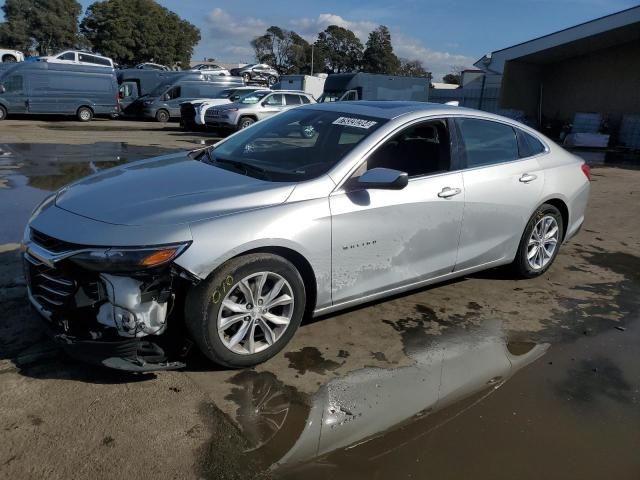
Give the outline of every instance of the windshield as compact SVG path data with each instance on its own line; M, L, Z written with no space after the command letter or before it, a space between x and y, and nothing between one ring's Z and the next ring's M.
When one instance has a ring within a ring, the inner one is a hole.
M266 92L254 92L244 96L239 99L238 102L244 104L255 104L257 103L268 94L272 92L268 91L264 91Z
M361 142L385 123L386 119L329 111L300 108L287 111L266 119L252 127L238 133L218 146L204 152L200 159L254 177L272 181L300 181L315 178L327 172L357 146Z
M148 96L153 97L158 97L162 95L172 84L170 83L165 83L159 85L151 91L148 95Z

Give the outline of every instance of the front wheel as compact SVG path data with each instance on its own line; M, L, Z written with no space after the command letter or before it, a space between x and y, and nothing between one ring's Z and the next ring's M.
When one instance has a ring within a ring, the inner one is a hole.
M249 127L255 123L255 120L249 117L242 117L239 122L238 124L238 128L239 130L244 129Z
M511 266L514 273L523 278L532 278L541 275L549 269L557 256L563 237L563 220L561 212L554 206L549 204L543 204L532 216L525 229L514 261Z
M269 76L267 80L268 86L272 86L277 82L277 78L274 76Z
M163 109L159 110L158 110L155 116L156 120L161 123L165 123L169 121L170 117L169 112Z
M275 254L251 254L231 260L214 272L208 279L192 289L186 298L185 322L192 337L203 353L214 362L232 368L248 367L266 361L280 351L290 340L299 326L305 311L306 293L302 278L295 266L285 259Z
M1 105L0 106L0 121L6 119L7 115L7 111L5 107Z

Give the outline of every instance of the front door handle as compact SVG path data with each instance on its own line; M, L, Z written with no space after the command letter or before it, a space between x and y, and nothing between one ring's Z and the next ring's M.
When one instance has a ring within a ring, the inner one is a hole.
M443 198L450 198L461 193L463 191L459 188L455 188L445 187L438 193L438 197Z
M537 179L537 175L532 174L524 173L519 179L520 182L524 183L528 183L533 181Z

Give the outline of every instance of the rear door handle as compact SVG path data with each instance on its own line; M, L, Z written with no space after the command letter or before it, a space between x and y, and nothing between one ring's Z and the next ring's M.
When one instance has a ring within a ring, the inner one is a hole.
M524 183L528 183L533 181L537 179L537 175L532 174L524 173L519 179L520 182Z
M463 191L459 188L455 188L445 187L438 193L438 197L443 198L450 198L461 193Z

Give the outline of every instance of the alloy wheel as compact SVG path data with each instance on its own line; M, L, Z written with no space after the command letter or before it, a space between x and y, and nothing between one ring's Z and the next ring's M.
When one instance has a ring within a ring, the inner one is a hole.
M533 229L528 242L527 251L527 260L530 267L534 270L540 270L546 267L552 260L556 251L559 238L559 227L556 218L550 215L546 215L536 223Z
M294 298L293 291L289 283L279 274L272 272L258 272L244 278L232 286L223 299L218 313L217 324L218 335L225 347L236 354L249 355L261 352L274 345L287 329L292 319L294 311Z

